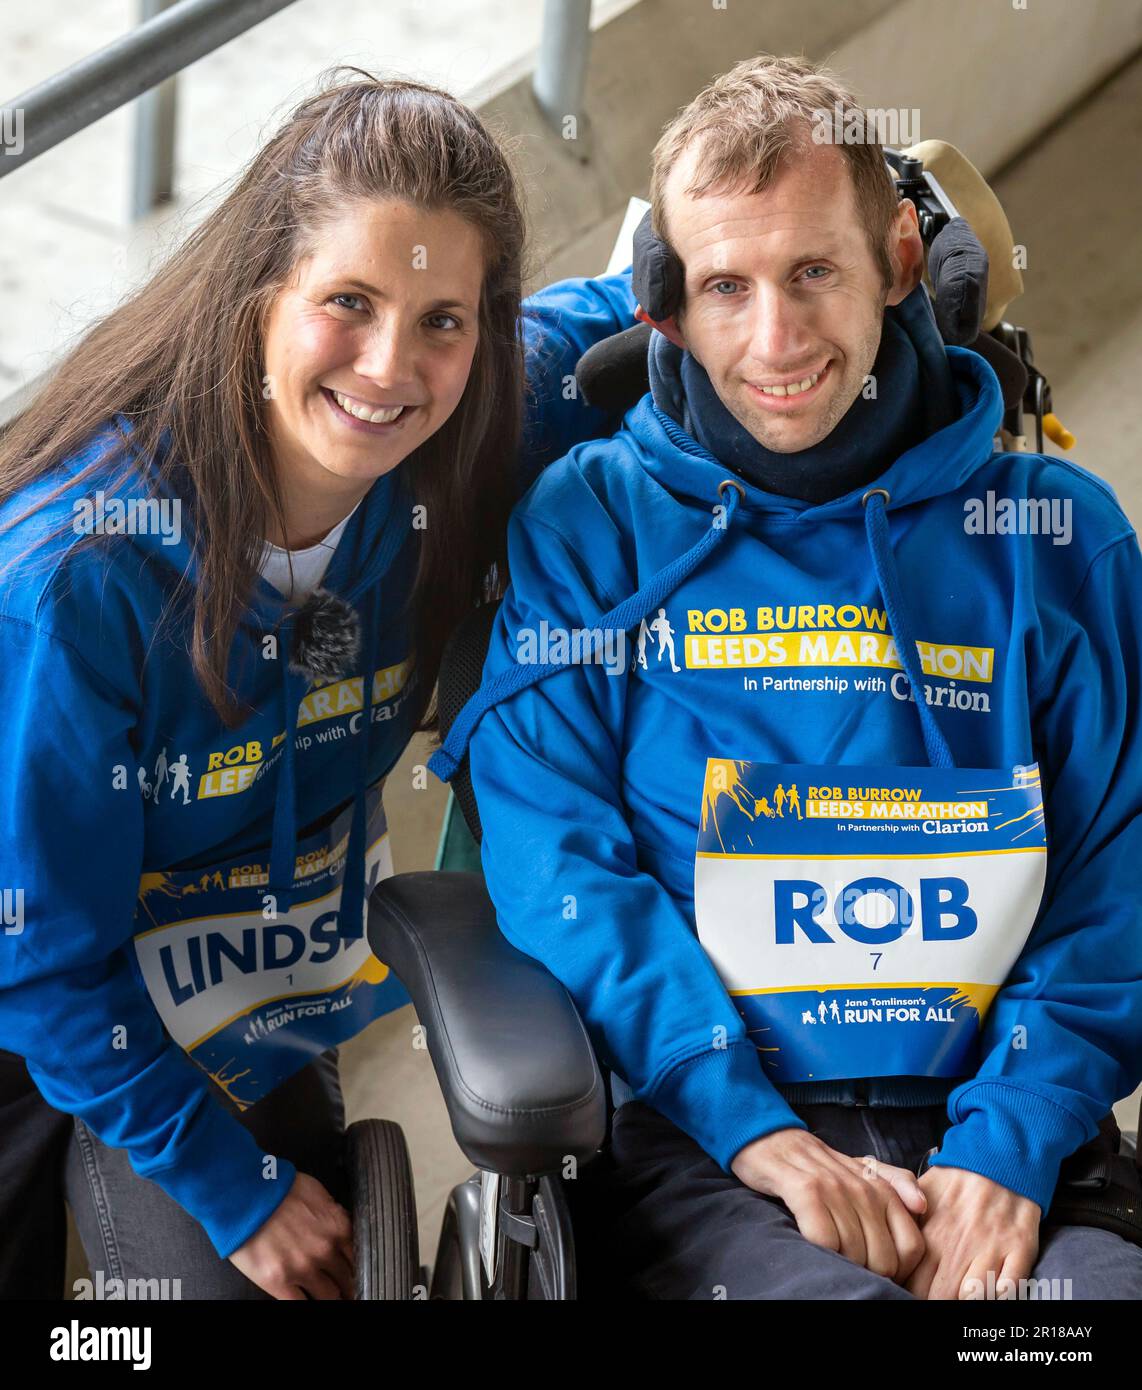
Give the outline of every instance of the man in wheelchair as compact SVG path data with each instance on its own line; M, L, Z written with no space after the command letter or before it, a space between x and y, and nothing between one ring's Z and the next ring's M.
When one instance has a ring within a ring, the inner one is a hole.
M616 1109L608 1154L579 1177L599 1218L587 1267L611 1289L656 1298L940 1298L1008 1296L1030 1277L1059 1297L1142 1298L1142 1247L1121 1227L1046 1222L1064 1163L1097 1136L1109 1108L1142 1080L1142 717L1142 563L1135 534L1108 486L1083 469L1044 454L994 450L1004 406L996 374L978 353L942 342L924 284L924 248L913 203L897 197L879 143L816 143L812 113L855 104L830 73L802 60L762 58L743 63L699 95L668 127L653 154L652 225L634 280L651 337L650 387L612 439L583 444L543 475L514 514L510 540L511 585L494 627L481 690L445 745L442 767L453 767L469 731L488 885L504 937L563 982L613 1080ZM1072 516L1067 532L993 522L1008 501L1012 516ZM603 659L621 634L623 661Z

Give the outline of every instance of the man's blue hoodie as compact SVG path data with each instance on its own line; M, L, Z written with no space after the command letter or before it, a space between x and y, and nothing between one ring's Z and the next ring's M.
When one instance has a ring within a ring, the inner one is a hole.
M122 463L77 482L79 471L104 459L116 427L110 425L55 473L10 500L0 515L8 523L62 482L62 495L0 536L0 568L9 565L0 595L0 691L8 722L0 774L0 884L5 890L4 930L0 938L0 1045L25 1057L34 1081L50 1105L82 1118L105 1144L126 1149L137 1173L155 1181L203 1225L220 1256L229 1255L256 1231L285 1197L295 1173L289 1161L269 1165L254 1138L214 1095L207 1077L168 1036L149 997L134 948L141 884L238 856L269 870L279 909L289 908L299 831L353 808L339 938L361 939L366 792L391 770L412 732L413 639L404 610L418 559L411 507L400 468L377 480L343 532L322 584L359 612L362 652L324 707L287 660L293 620L279 594L261 579L232 650L231 684L257 711L235 730L224 729L191 670L187 607L175 601L181 580L196 580L190 534L170 527L77 547L76 508L98 499L146 500L148 459L124 483ZM522 463L527 478L575 442L616 423L580 404L566 387L578 358L594 341L631 326L630 272L596 281L567 280L525 304L530 407ZM151 768L169 769L182 755L183 796L142 784ZM371 732L367 757L360 755L361 724ZM392 980L390 1007L408 998Z
M1037 454L994 451L1003 405L994 371L974 352L947 348L956 401L953 419L872 472L879 493L862 503L870 482L821 504L795 500L743 481L644 395L612 440L584 443L544 473L517 510L510 529L511 586L496 623L481 688L432 764L447 777L471 735L471 764L484 832L482 861L504 935L550 968L573 996L601 1058L644 1100L691 1135L726 1169L745 1143L802 1122L766 1075L736 1007L695 935L693 867L707 757L767 763L930 765L941 748L958 767L1010 769L1039 762L1048 830L1047 885L1033 930L980 1027L978 1069L954 1087L930 1077L872 1079L871 1103L918 1104L947 1096L951 1124L936 1162L975 1171L1048 1207L1061 1160L1094 1135L1099 1119L1142 1078L1142 565L1136 536L1107 484L1069 462ZM648 644L649 660L615 667L551 654L556 633L632 631L661 611L675 636L676 663ZM902 658L870 670L834 669L830 639L841 628L897 636ZM824 632L812 656L743 665L741 633ZM1070 508L1070 534L1006 534L1002 498ZM933 648L985 648L990 678L967 685L937 672ZM719 665L692 633L725 632ZM822 1084L817 1100L841 1098Z

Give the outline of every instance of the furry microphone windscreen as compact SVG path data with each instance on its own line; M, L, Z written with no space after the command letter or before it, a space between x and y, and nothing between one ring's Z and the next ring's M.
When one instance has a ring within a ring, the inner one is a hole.
M358 656L361 643L360 619L352 606L340 597L327 590L318 588L307 599L295 616L294 631L289 667L293 673L307 675L315 682L323 684L336 680L346 673Z

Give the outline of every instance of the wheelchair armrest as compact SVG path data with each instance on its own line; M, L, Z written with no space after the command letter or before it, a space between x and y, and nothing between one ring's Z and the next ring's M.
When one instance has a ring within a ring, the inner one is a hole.
M381 880L369 898L368 939L375 956L389 965L407 988L422 1024L458 1145L479 1168L518 1178L560 1170L568 1154L585 1163L603 1143L606 1118L605 1088L590 1040L570 996L542 964L514 948L499 931L493 905L479 874L435 871L401 874Z

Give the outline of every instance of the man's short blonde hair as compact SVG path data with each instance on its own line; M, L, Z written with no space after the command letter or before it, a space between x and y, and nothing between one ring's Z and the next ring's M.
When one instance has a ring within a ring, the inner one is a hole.
M895 275L887 249L888 233L900 201L875 128L842 80L832 70L801 57L762 55L742 61L703 90L665 128L653 152L651 184L652 223L657 236L670 244L663 194L668 177L684 151L701 141L701 161L685 191L691 198L744 185L752 193L762 192L773 182L785 161L812 147L812 128L826 117L831 130L839 108L844 130L857 134L854 143L837 142L835 146L849 168L858 212L887 294Z

